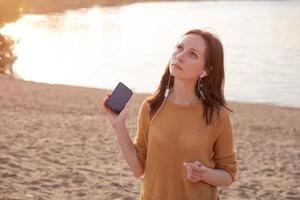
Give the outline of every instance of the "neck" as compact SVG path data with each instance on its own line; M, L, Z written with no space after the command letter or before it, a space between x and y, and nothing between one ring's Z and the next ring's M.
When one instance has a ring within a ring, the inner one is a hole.
M195 84L196 84L195 80L185 80L177 79L175 78L173 87L169 96L170 99L174 102L180 104L189 104L196 100L200 100L199 99L195 92Z

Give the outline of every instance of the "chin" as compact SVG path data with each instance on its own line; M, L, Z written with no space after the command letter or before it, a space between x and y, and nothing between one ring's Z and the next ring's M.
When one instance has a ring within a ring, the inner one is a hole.
M170 75L174 77L175 78L180 78L180 74L179 76L178 73L174 72L170 72Z
M182 74L178 71L173 69L170 69L170 75L176 77L182 76L180 75Z

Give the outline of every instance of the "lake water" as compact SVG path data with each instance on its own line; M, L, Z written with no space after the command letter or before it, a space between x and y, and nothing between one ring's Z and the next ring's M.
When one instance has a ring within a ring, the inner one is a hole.
M206 2L181 2L139 3L118 7L103 8L97 7L66 12L62 14L44 15L26 15L15 23L8 24L2 28L0 32L9 35L18 40L15 49L18 58L14 66L15 71L24 79L40 82L55 83L113 89L120 80L138 92L153 92L157 87L160 79L177 41L183 33L192 28L207 28L218 35L222 40L225 51L225 68L226 74L225 95L228 100L244 102L259 102L296 107L300 107L300 1L208 1Z

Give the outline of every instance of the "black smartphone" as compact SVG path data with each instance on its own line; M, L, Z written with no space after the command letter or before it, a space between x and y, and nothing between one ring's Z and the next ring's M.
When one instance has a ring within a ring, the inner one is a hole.
M131 89L130 89L125 85L121 82L118 83L118 84L111 94L108 99L105 103L105 105L118 115L123 109L131 97L133 93Z

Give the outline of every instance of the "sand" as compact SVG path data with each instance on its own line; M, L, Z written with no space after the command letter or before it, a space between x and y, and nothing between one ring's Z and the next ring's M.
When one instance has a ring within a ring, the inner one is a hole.
M91 200L114 199L134 200L139 198L139 188L142 180L135 179L120 155L117 139L101 108L100 104L107 90L79 87L38 83L11 79L1 75L0 80L0 200L17 199L35 199L40 200L49 199L53 200L64 199L87 199ZM226 188L221 188L222 198L227 200L248 199L300 199L300 109L258 104L249 104L230 102L229 106L236 112L232 114L236 140L237 157L239 162L239 170L236 182ZM136 126L136 119L140 104L147 94L137 94L135 96L128 124L133 138ZM133 191L126 191L121 187L122 183Z

